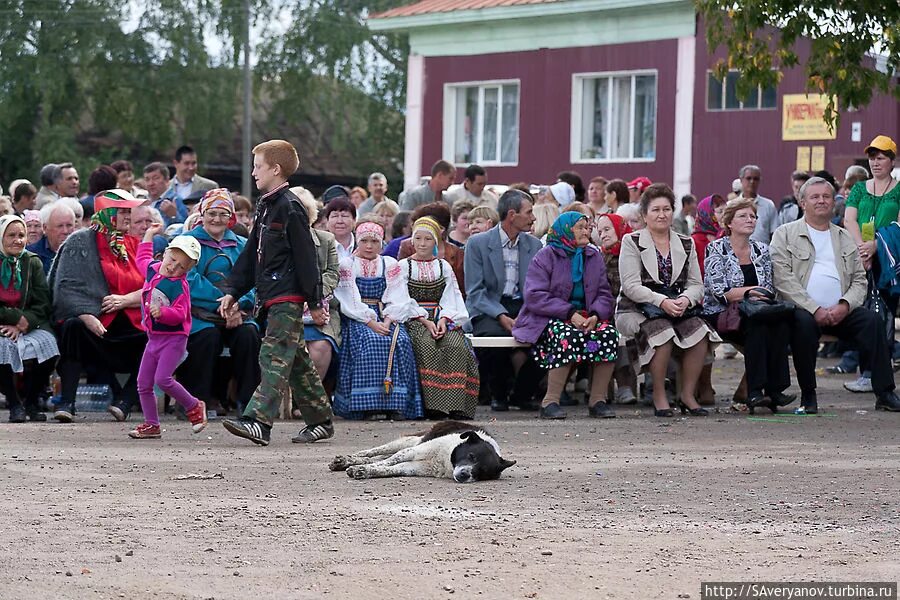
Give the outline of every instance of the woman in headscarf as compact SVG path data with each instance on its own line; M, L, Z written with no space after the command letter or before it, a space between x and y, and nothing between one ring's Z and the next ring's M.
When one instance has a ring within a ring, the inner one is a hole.
M599 247L605 261L606 273L612 295L617 298L621 289L621 282L619 272L619 257L621 249L621 241L625 235L632 233L632 229L622 216L612 213L602 214L597 218L594 232L592 236L595 244ZM615 394L616 402L620 404L632 404L636 402L636 383L633 369L630 367L629 358L624 346L621 345L615 369L616 390Z
M141 322L141 291L145 278L136 265L135 258L140 240L125 233L129 230L131 209L143 203L124 190L107 190L95 196L95 212L91 219L91 227L74 232L61 247L49 274L49 284L53 294L54 315L59 334L60 360L57 368L61 381L61 400L54 415L60 422L72 422L75 412L75 396L83 367L90 367L93 372L105 375L113 393L113 401L108 409L117 421L125 421L137 396L136 379L146 339ZM128 380L123 387L114 374L128 374Z
M24 210L22 217L26 226L26 231L27 245L33 244L40 240L43 235L41 215L39 210Z
M15 423L25 422L26 417L33 421L46 421L46 415L39 410L38 397L47 384L59 353L50 323L51 307L50 295L40 258L25 249L27 233L25 221L16 215L7 215L0 218L0 234L2 261L0 265L0 354L0 390L6 398L10 413L9 421ZM18 391L17 378L23 378L24 403Z
M410 297L418 304L419 314L406 325L412 344L418 368L426 417L433 418L472 419L477 406L480 381L478 367L472 350L461 329L468 320L468 312L452 267L446 260L438 258L437 246L441 238L442 229L439 223L431 217L423 217L414 222L411 240L416 253L400 261L401 276L405 279Z
M721 225L721 218L724 211L726 200L717 193L704 198L698 205L694 228L691 236L694 242L701 272L701 279L704 274L705 251L708 244L723 235L723 229Z
M399 265L395 259L380 255L385 231L379 223L363 222L356 227L356 255L340 260L340 278L335 293L344 317L338 383L334 400L334 413L345 418L356 419L386 415L392 419L419 418L423 416L422 402L412 348L404 323L420 314L418 305L410 298Z
M607 389L618 353L618 333L612 323L615 301L610 291L603 259L598 251L590 245L590 225L587 216L577 212L566 212L557 218L547 235L547 245L536 254L527 271L523 306L512 332L517 341L534 345L535 358L543 368L549 369L547 391L540 410L540 418L561 419L567 416L558 402L572 369L582 363L594 364L588 415L599 418L615 417L614 411L605 403Z
M239 312L234 313L228 318L223 318L218 314L219 299L224 295L219 286L227 280L238 257L247 240L230 230L237 220L233 196L226 188L216 188L205 193L199 204L200 225L183 232L199 240L201 248L200 260L187 276L191 297L192 326L187 348L188 356L178 371L179 380L191 394L204 401L209 407L217 408L213 396L224 401L228 382L215 379L217 363L224 348L228 347L231 360L231 375L235 380L235 401L238 414L241 414L259 383L261 376L259 361L260 338L257 324L252 318L256 294L252 290L238 301Z

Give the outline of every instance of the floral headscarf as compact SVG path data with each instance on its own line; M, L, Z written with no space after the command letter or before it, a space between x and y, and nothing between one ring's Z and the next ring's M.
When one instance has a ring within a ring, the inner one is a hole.
M624 218L614 213L607 213L597 218L605 218L609 219L615 231L618 240L616 244L607 249L601 248L601 251L606 254L610 254L614 256L619 256L621 248L621 242L624 236L629 233L632 233L632 229L628 223L624 219Z
M715 215L715 207L724 203L725 201L723 197L717 194L713 194L702 199L697 207L697 211L693 233L697 233L719 237L723 234L723 228L718 222Z
M201 216L208 210L212 208L216 208L229 211L231 215L229 219L227 227L232 228L237 221L236 213L232 194L227 188L216 188L206 192L199 203L199 212Z
M91 229L103 235L107 240L111 251L118 259L124 262L128 262L127 248L125 244L125 233L117 229L113 223L113 219L116 215L118 209L114 208L106 208L99 211L95 212L91 218Z
M582 219L587 220L587 216L578 212L567 212L561 214L550 227L547 236L547 245L561 249L572 259L572 273L573 283L577 284L583 280L584 270L584 253L583 248L577 245L573 231L574 225Z
M20 223L27 233L27 227L25 222L21 217L14 215L5 215L0 218L0 254L2 254L2 263L0 263L0 283L4 288L9 287L11 280L15 289L20 289L22 283L22 279L19 259L22 255L8 255L2 245L2 239L5 234L8 227L14 223Z

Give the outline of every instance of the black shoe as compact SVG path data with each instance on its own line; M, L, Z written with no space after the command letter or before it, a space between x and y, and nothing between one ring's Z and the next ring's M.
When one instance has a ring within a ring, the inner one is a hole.
M20 403L12 404L9 408L9 423L24 423L26 420L26 412L24 408Z
M804 414L818 414L817 397L815 392L805 392L801 394L801 406L800 408Z
M26 409L26 413L29 421L36 422L47 422L47 415L42 412L38 410L30 410L30 411Z
M251 418L243 417L238 420L224 420L223 425L229 432L239 437L242 437L262 446L267 446L270 441L270 437L271 427L259 422Z
M692 409L687 407L684 403L680 402L679 401L678 406L682 415L686 414L690 414L692 416L702 416L704 417L709 415L709 411L701 407L696 408Z
M308 425L301 430L297 436L292 438L292 443L311 443L322 440L328 439L334 436L334 428L332 422L329 421L321 424L312 426Z
M541 419L547 419L558 420L565 419L567 416L566 412L562 409L559 403L552 403L546 406L542 406L540 409L539 415Z
M894 391L890 391L878 395L875 406L875 410L883 410L893 412L900 412L900 401Z
M755 408L760 407L768 408L773 414L777 412L778 407L774 400L767 396L760 394L751 394L746 403L749 410L749 414L755 414Z
M494 398L491 402L490 406L492 411L501 412L505 412L509 410L509 407L506 401Z
M595 418L602 418L607 419L616 417L615 413L612 407L605 402L600 401L589 407L589 416Z
M540 402L536 400L530 400L522 402L516 405L520 411L539 411L542 407Z
M798 399L795 394L786 394L782 392L776 392L774 393L770 393L769 396L777 408L778 407L784 407L789 405Z
M109 412L117 422L123 422L127 420L129 415L129 411L127 405L122 402L114 402L107 408L107 412Z
M672 408L668 408L666 409L654 409L654 416L664 418L669 418L674 416L674 412Z
M70 423L73 421L75 414L75 409L74 404L62 404L58 405L54 413L54 419L63 423Z

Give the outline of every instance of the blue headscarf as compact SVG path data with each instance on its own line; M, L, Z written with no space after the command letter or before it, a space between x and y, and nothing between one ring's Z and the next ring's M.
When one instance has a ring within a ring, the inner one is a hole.
M572 264L571 268L573 283L577 286L583 283L584 269L584 249L577 245L573 231L574 225L582 219L587 220L587 216L578 212L573 211L560 214L551 226L547 235L547 245L561 249L571 258Z

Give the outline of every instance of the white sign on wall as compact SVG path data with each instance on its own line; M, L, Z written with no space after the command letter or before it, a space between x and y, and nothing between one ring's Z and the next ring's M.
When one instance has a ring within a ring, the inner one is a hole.
M851 142L861 142L861 122L853 122L851 130Z

